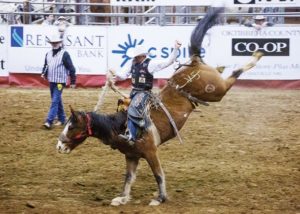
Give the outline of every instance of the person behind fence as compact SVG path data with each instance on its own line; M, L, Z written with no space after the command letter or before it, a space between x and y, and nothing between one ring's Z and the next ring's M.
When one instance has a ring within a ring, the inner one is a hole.
M64 35L66 31L66 30L71 24L72 23L68 22L66 17L62 16L60 16L54 23L53 25L57 26L58 28L59 33L61 38L64 39Z
M125 135L120 135L118 136L128 141L132 145L135 143L139 136L139 128L143 129L147 126L145 117L146 115L145 109L149 98L151 94L151 90L153 86L153 74L161 70L166 68L174 63L177 57L181 42L175 41L174 49L170 55L169 59L165 60L153 60L148 57L148 52L146 48L140 45L136 47L132 52L131 57L133 58L131 65L122 71L115 72L116 80L125 80L131 76L132 84L132 90L130 94L131 101L128 109L127 126L127 130Z
M266 17L262 15L258 15L254 17L254 22L251 22L245 23L245 26L249 27L253 27L257 30L260 30L265 27L273 26L274 24L270 22L266 21Z
M76 77L76 71L70 56L68 52L61 47L62 40L58 33L51 36L48 41L51 44L52 48L46 55L42 75L42 77L48 80L50 89L51 103L47 118L43 126L47 129L51 129L53 125L59 126L65 123L66 118L63 105L62 97L63 89L65 88L68 78L68 74L70 77L70 87L75 89ZM57 123L53 124L56 117L58 119Z
M54 15L52 14L48 14L44 16L44 22L43 20L42 25L49 26L49 25L53 25L54 21Z

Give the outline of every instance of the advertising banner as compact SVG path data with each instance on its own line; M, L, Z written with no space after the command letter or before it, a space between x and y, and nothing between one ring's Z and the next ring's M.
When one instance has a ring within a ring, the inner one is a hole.
M115 27L110 27L108 34L109 39L108 44L109 48L108 59L108 67L117 70L124 69L130 65L131 59L128 55L131 49L139 45L143 45L149 52L149 56L152 60L167 61L174 48L175 40L182 42L182 47L180 48L177 60L181 63L184 63L189 60L188 44L191 33L194 27L192 26L163 27L155 26L117 26ZM169 78L174 72L174 65L154 74L154 78ZM201 55L205 60L206 49L208 48L206 38L203 43L203 47L201 51Z
M23 25L21 26L11 26L10 29L9 58L12 59L9 64L9 71L13 73L41 73L45 58L46 53L51 50L51 45L46 41L50 36L59 32L56 26L50 26ZM69 53L76 69L77 74L100 74L101 72L106 70L107 62L106 50L107 40L106 36L107 28L89 26L87 27L83 26L77 27L70 26L66 31L64 35L64 41L63 43L64 47Z
M8 62L7 49L8 51L8 38L7 31L8 27L4 25L0 25L0 77L8 77L9 73L8 72L7 66Z
M253 28L248 28L236 26L220 26L212 29L211 48L209 51L214 56L209 58L208 64L217 65L226 65L226 73L238 68L249 60L250 56L256 51L260 51L264 53L264 55L255 68L241 76L240 79L259 80L287 80L300 79L300 63L299 59L300 49L300 27L273 27L265 28L261 30L257 30Z
M169 78L174 72L177 64L183 64L189 61L189 54L188 49L190 37L195 26L146 26L124 25L107 27L97 26L72 26L67 29L64 38L64 46L70 54L78 74L89 75L105 75L108 69L123 70L130 65L131 59L128 54L135 46L142 45L149 51L149 56L152 60L167 61L174 47L175 40L181 41L182 45L177 58L178 62L164 70L155 73L155 78ZM224 77L247 63L254 51L262 51L265 55L252 70L242 75L239 79L260 80L291 80L300 79L300 64L299 60L300 50L300 27L286 26L277 26L269 27L259 30L242 26L225 25L212 28L205 36L200 54L205 63L214 66L226 66ZM25 26L10 26L4 27L0 34L1 50L0 66L2 75L8 75L7 72L14 73L41 73L46 53L52 49L46 38L57 32L57 27L34 25Z

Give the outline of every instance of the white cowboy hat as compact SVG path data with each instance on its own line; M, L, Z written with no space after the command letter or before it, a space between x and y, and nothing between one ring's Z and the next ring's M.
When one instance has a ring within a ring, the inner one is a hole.
M143 46L139 45L141 46L136 46L135 48L129 49L128 53L127 54L129 57L134 58L141 55L148 55L148 53L147 49Z
M59 16L57 20L66 20L68 19L64 16Z
M202 20L204 17L205 16L199 16L195 19L198 21Z
M253 18L256 20L262 20L266 19L266 17L262 15L258 15Z
M62 37L61 39L59 34L54 34L49 37L51 38L48 38L47 42L50 43L55 43L62 42Z

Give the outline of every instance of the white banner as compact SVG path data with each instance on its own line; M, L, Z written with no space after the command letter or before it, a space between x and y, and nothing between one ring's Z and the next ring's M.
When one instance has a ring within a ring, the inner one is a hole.
M70 55L77 70L77 74L94 75L104 75L109 67L118 70L123 69L130 64L130 59L128 56L128 51L138 45L143 45L148 49L152 60L168 60L170 54L174 46L174 41L178 40L182 42L178 59L182 63L189 61L188 47L190 36L194 26L169 26L165 27L157 26L146 26L125 25L121 26L104 27L94 26L72 26L67 29L64 44ZM226 76L235 69L239 68L249 61L253 52L257 50L265 52L265 56L260 60L255 68L239 77L243 79L268 80L291 80L300 79L300 63L299 59L300 51L300 27L278 27L276 26L265 28L259 31L242 26L225 25L212 28L205 37L200 55L207 64L214 66L226 66L224 74ZM46 42L46 38L58 30L54 27L46 27L38 25L29 25L27 26L9 26L8 34L8 41L4 34L5 28L0 33L2 40L5 45L1 44L1 55L0 66L3 66L5 71L23 73L41 73L46 53L51 49L50 45ZM166 69L155 74L155 78L169 78L174 71L174 67L171 66ZM8 57L5 57L5 49L8 48Z
M152 60L163 60L167 61L174 47L175 41L176 40L182 41L182 46L179 51L178 59L182 64L189 60L188 45L190 36L192 31L194 27L192 26L163 27L155 26L116 26L109 29L108 37L110 38L108 46L110 51L108 55L108 67L113 68L118 70L123 69L127 66L129 66L130 60L127 53L133 48L139 45L143 45L149 51L149 55ZM168 78L175 72L174 66L171 66L155 74L155 78ZM208 43L204 40L201 56L205 59L205 55Z
M21 25L23 26L10 26L10 39L9 58L14 60L10 60L9 67L9 71L13 73L41 73L45 58L45 54L52 48L48 42L47 44L47 38L58 31L57 27L53 26ZM107 29L104 27L99 27L85 26L75 27L71 26L66 30L64 38L64 47L69 53L78 74L99 74L101 71L106 70L107 61L106 50L107 40L106 35Z
M8 77L9 73L8 72L7 66L8 62L7 52L8 48L8 42L9 42L7 34L7 29L8 29L6 25L0 25L0 77Z
M111 0L110 2L112 6L168 6L219 6L223 4L221 3L224 3L226 7L299 7L300 5L300 0L225 0L170 0Z
M287 80L300 79L300 63L299 59L300 51L300 27L273 27L265 28L259 31L252 28L233 26L228 26L220 26L212 29L211 48L208 52L214 56L212 57L208 57L207 63L215 66L224 65L227 67L226 71L224 75L228 74L233 70L238 68L249 60L254 51L260 51L264 52L264 55L255 68L241 76L240 79L267 80Z

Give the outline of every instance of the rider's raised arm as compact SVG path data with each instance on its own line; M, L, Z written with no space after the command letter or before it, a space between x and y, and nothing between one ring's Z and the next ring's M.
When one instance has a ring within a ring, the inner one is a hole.
M149 64L148 69L151 74L155 74L154 73L159 71L165 68L166 68L171 65L175 62L177 57L179 48L181 47L181 43L180 42L176 40L175 43L174 48L170 56L167 60L151 60Z

